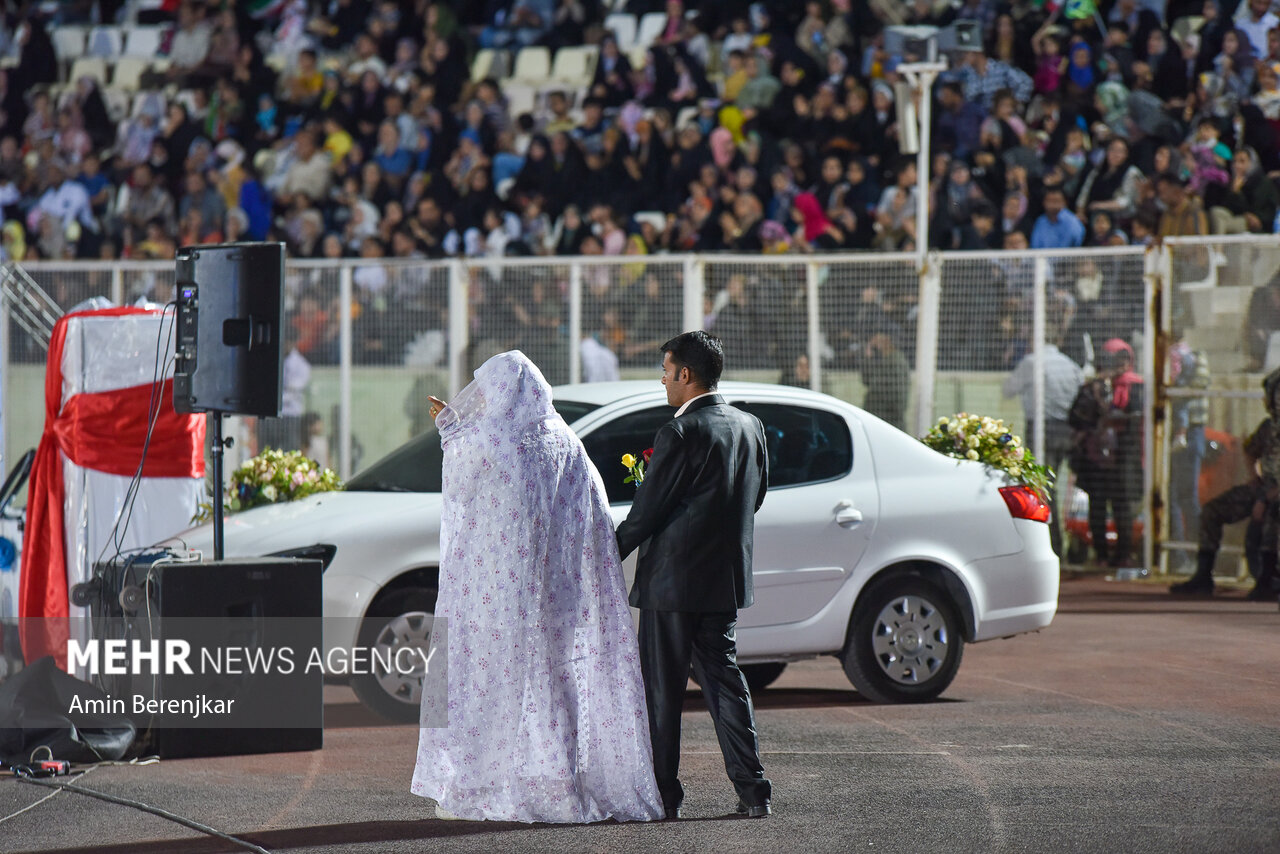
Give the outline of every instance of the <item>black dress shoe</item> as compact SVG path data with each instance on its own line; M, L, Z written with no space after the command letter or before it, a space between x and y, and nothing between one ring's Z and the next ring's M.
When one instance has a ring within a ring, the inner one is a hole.
M1176 595L1213 595L1215 587L1212 577L1194 576L1187 581L1172 585L1169 592Z
M1273 584L1262 582L1258 582L1245 596L1245 601L1256 602L1264 602L1269 601L1277 596L1278 591Z
M749 818L762 818L771 815L771 806L769 801L759 804L749 805L740 800L735 811L739 814L744 815Z

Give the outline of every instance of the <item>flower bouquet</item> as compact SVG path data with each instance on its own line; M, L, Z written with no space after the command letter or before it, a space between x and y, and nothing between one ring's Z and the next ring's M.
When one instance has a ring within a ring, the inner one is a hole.
M924 444L945 455L960 459L979 461L1005 473L1015 481L1033 490L1046 502L1049 498L1054 478L1053 471L1036 461L1033 454L1023 446L1021 439L1009 431L1002 420L964 413L960 413L950 417L942 416L921 440Z
M624 454L621 461L623 466L627 468L630 473L622 482L627 483L634 483L638 486L644 480L645 468L653 454L653 448L649 448L643 452L639 459L630 453Z
M320 492L341 490L344 486L334 470L322 467L299 451L282 451L269 448L258 455L246 461L233 471L226 492L224 503L224 512L231 513L271 503L292 501ZM212 517L213 508L211 501L199 504L196 521L205 521Z

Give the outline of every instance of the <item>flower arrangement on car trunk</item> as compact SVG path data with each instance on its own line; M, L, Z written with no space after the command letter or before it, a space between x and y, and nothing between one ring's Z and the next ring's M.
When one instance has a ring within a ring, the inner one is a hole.
M334 471L322 466L299 451L283 451L269 448L256 456L244 462L232 472L224 500L224 511L231 513L267 504L293 501L321 492L342 490L343 483ZM204 521L212 517L212 502L200 503L196 521Z
M942 416L921 440L926 445L941 453L955 458L979 461L1005 473L1015 481L1037 492L1042 499L1048 501L1054 477L1052 470L1037 461L1031 451L1023 446L1021 438L1010 431L1002 420L962 412L950 417Z

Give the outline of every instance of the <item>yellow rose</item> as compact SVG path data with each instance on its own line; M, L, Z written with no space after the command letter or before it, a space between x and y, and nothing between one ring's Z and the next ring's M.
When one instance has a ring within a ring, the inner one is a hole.
M630 453L623 455L621 463L628 468L633 468L636 464L636 458Z
M979 447L980 439L976 436L970 436L968 440L968 444L970 448L975 448Z
M1015 477L1019 477L1021 474L1021 468L1015 465L1010 467L1008 471L1011 476Z
M972 449L967 452L966 456L971 460L979 460L979 455L977 451Z

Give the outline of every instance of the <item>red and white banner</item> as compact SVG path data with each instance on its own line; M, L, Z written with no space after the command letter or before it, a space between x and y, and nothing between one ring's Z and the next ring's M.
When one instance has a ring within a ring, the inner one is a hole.
M66 638L88 639L87 610L70 604L69 588L91 578L94 561L113 558L117 548L111 537L127 494L142 457L152 400L160 327L171 338L173 319L157 310L120 308L76 313L61 318L53 331L47 362L45 422L30 478L19 596L19 617L47 619L24 621L21 641L27 662L50 653L65 670ZM159 413L147 448L145 466L130 519L119 547L124 550L146 547L188 527L204 492L205 417L201 415L180 415L173 410L171 367L159 391Z

